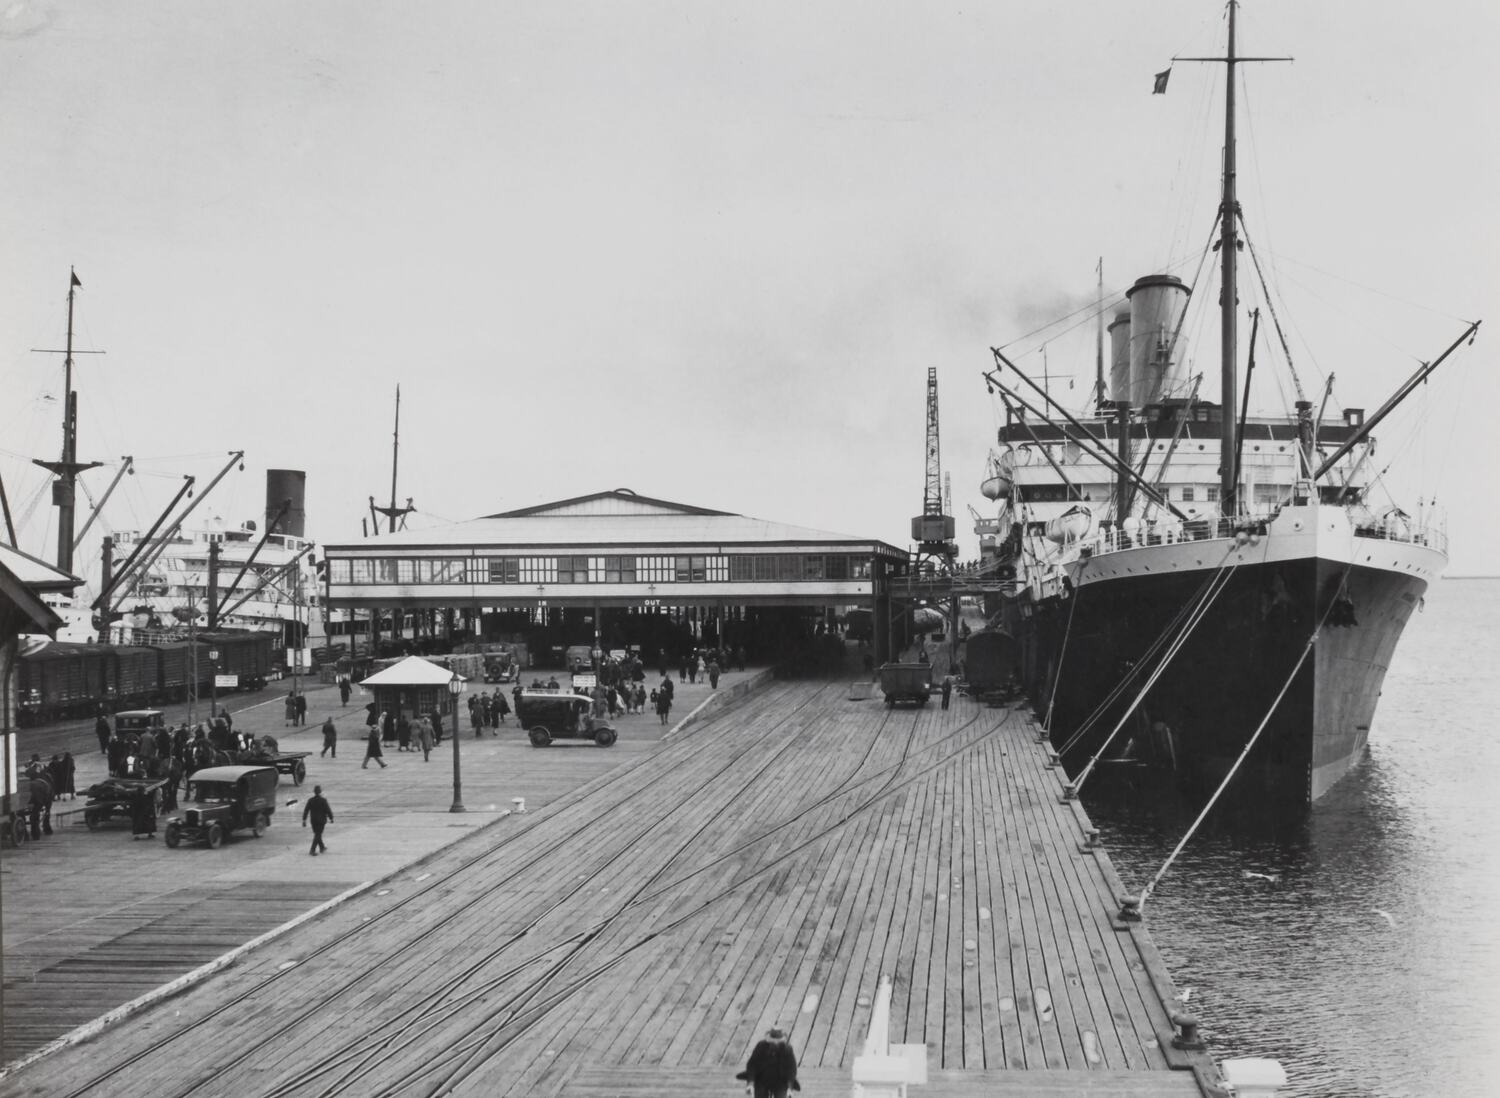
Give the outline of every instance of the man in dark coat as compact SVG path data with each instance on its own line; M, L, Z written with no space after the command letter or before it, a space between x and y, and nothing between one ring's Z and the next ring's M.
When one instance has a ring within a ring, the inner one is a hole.
M96 719L95 730L100 746L101 753L107 754L111 735L111 728L109 720L102 706Z
M325 721L322 727L323 741L323 746L320 757L332 754L332 757L336 758L337 729L330 715Z
M321 785L314 785L314 795L305 803L302 826L307 827L310 817L312 826L313 836L310 852L310 856L316 856L319 852L327 849L322 837L325 826L332 821L334 817L328 801L322 796Z
M773 1027L762 1040L757 1043L750 1056L745 1070L735 1077L752 1085L754 1098L786 1098L789 1090L801 1090L797 1077L797 1063L796 1056L783 1030Z
M30 811L29 830L32 839L39 839L44 835L53 834L51 823L51 809L53 798L53 786L47 778L38 758L33 755L34 764L26 770L30 796Z
M350 680L346 677L339 677L338 685L342 706L347 706L351 693L351 685Z

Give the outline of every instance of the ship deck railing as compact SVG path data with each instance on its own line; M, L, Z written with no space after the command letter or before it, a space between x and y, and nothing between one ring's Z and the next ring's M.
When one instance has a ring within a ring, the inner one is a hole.
M1263 535L1274 514L1244 516L1237 518L1196 519L1181 523L1148 524L1132 533L1115 526L1104 527L1076 544L1081 555L1096 556L1143 547L1227 539L1233 538L1243 531ZM1435 527L1415 525L1404 519L1390 518L1375 522L1355 524L1355 536L1430 547L1447 554L1447 537L1445 531Z

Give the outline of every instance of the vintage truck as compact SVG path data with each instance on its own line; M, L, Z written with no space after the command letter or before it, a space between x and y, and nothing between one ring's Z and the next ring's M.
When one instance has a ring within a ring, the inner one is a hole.
M218 848L230 832L249 828L259 838L269 826L276 804L276 791L279 775L275 766L217 766L197 770L191 777L181 811L167 820L164 837L167 845L174 848L183 842L204 842L209 848Z

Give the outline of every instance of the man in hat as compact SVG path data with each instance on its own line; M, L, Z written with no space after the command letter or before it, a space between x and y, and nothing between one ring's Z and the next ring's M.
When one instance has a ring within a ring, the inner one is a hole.
M322 836L325 826L333 820L333 813L327 800L322 796L321 785L315 785L314 794L305 804L303 818L303 827L307 826L310 818L313 834L310 855L315 856L321 851L327 852Z
M797 1077L797 1059L784 1030L773 1026L764 1038L756 1044L750 1056L745 1070L735 1077L749 1084L755 1098L786 1098L788 1090L801 1090Z

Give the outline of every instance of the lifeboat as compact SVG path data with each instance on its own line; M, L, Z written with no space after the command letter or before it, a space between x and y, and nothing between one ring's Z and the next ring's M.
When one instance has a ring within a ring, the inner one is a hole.
M1060 544L1081 539L1089 533L1093 526L1093 516L1088 508L1079 503L1048 522L1046 533L1047 539Z
M993 501L1010 496L1013 477L1013 463L1012 452L1008 448L1003 454L998 456L991 452L988 463L987 474L980 487L981 494L987 499Z

